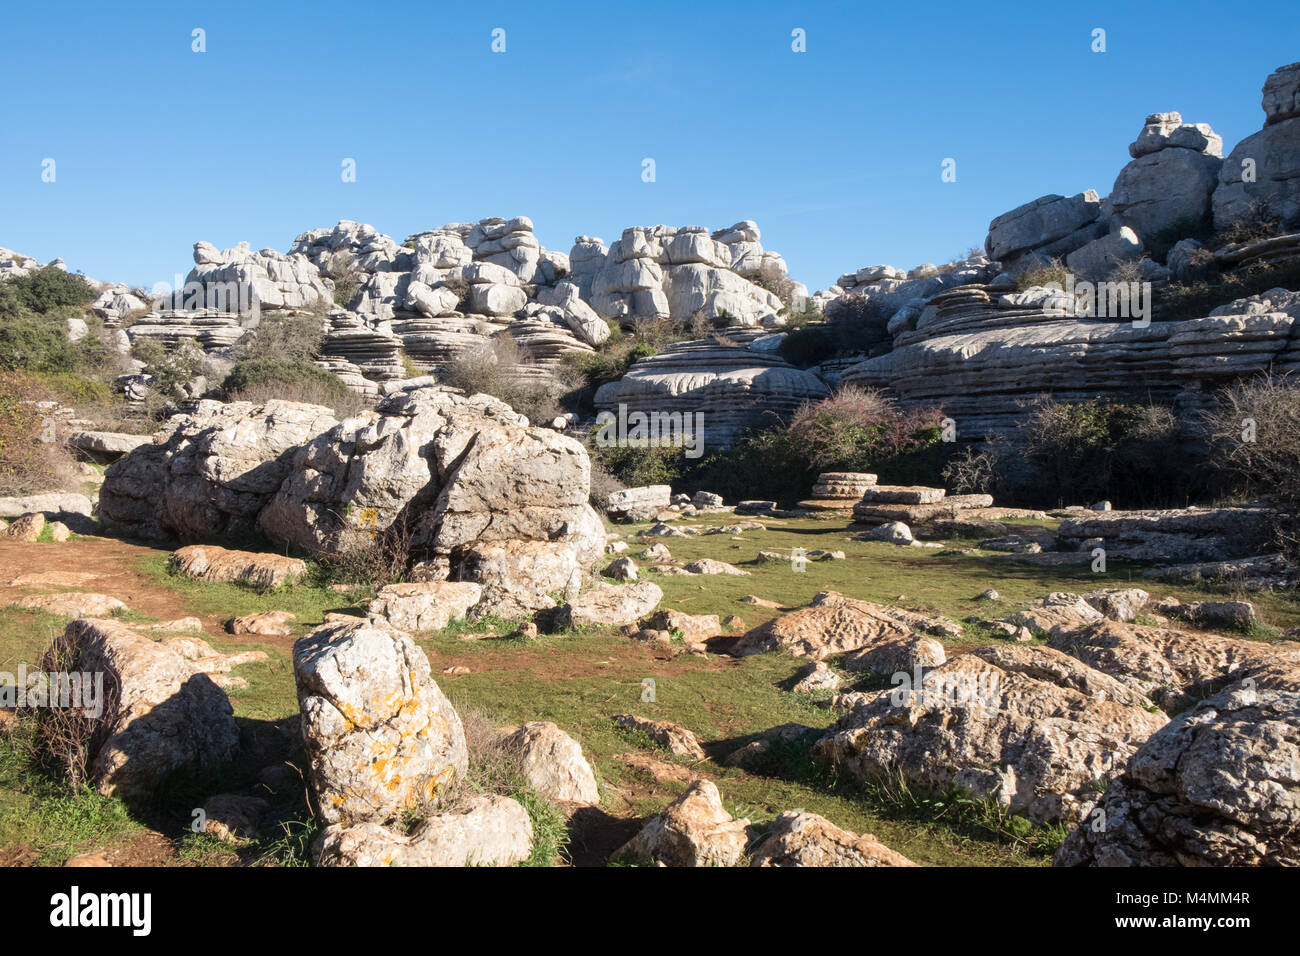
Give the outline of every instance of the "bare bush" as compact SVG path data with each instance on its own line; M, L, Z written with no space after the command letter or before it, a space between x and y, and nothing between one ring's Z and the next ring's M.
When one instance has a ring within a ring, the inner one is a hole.
M54 424L34 404L50 397L35 380L20 373L0 371L0 495L22 495L64 488L78 488L80 484L73 455L65 443L57 440Z
M564 413L559 400L569 389L563 381L536 365L531 355L508 335L497 335L482 346L464 354L448 365L442 377L443 384L462 389L468 394L483 393L499 399L534 423L546 423Z
M1300 381L1290 376L1263 375L1253 379L1239 381L1219 393L1217 406L1203 416L1212 449L1211 463L1237 482L1243 494L1263 496L1279 505L1283 518L1278 529L1279 542L1294 556L1300 556L1300 433Z

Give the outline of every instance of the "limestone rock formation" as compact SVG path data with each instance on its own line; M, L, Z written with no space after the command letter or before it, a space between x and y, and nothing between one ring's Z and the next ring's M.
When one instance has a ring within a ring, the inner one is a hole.
M586 452L578 442L548 429L530 428L503 403L482 395L469 397L435 387L417 385L392 393L373 411L340 424L299 448L292 462L292 472L259 516L258 526L273 539L315 553L337 553L366 544L393 529L409 534L407 545L412 554L425 557L430 577L481 584L485 593L475 613L498 613L515 618L553 605L552 592L576 593L583 575L599 557L605 540L600 520L587 503L590 467Z
M310 763L309 779L317 810L325 824L391 823L410 810L437 803L443 792L467 771L467 753L462 722L432 677L427 657L407 636L389 629L359 623L326 623L294 643L293 656L304 746Z
M1130 760L1125 774L1111 784L1096 810L1064 842L1054 858L1057 866L1300 866L1300 780L1295 769L1300 762L1300 693L1237 687L1194 705L1148 739Z
M803 402L824 398L829 390L814 374L795 368L773 353L751 350L740 345L745 335L728 333L726 343L714 338L671 345L659 354L638 360L623 378L600 387L594 400L598 410L630 416L637 412L676 416L675 432L670 434L666 425L658 433L670 437L685 428L688 438L687 449L699 448L701 453L733 443L746 428L789 417Z
M508 734L504 745L519 756L526 777L533 788L543 797L563 804L585 806L599 804L600 798L595 776L578 743L552 722L533 721Z
M140 446L108 468L99 499L100 519L137 538L155 538L170 534L183 539L252 531L258 514L289 473L293 455L299 446L337 424L331 411L319 406L275 400L260 404L247 402L223 403L204 400L190 413L172 417L172 432L165 442Z
M914 788L943 791L953 786L1041 822L1080 820L1096 803L1095 781L1117 776L1136 749L1168 719L1132 702L1132 692L1099 674L1094 677L1065 654L1055 654L1060 668L1043 666L1044 649L1014 645L976 650L928 671L915 687L906 684L865 699L831 727L813 751L862 779L882 779L899 772Z
M102 794L130 799L149 797L173 773L183 770L194 772L211 771L234 758L239 748L239 735L227 696L207 674L184 655L124 625L110 620L84 619L72 621L44 654L43 670L99 675L103 682L102 713L75 726L84 745L95 748L89 755L89 778Z
M750 865L764 867L828 867L915 866L910 860L881 843L871 834L857 835L836 826L817 814L799 810L781 813L772 823L766 837L753 851Z
M723 808L716 784L706 780L697 780L663 812L649 821L643 829L616 853L615 857L626 857L645 863L659 863L672 867L730 866L740 861L748 842L749 819L735 819Z
M1300 111L1296 107L1297 85L1300 81L1300 64L1290 64L1275 71L1265 80L1262 105L1266 115L1265 125L1260 131L1240 141L1224 161L1219 171L1219 182L1212 199L1215 228L1223 229L1242 219L1250 219L1257 211L1251 204L1257 204L1265 215L1273 217L1290 226L1300 225Z
M476 794L466 797L456 808L425 816L409 835L375 822L327 826L312 848L316 865L324 866L386 867L390 866L417 867L511 866L526 860L531 852L533 829L526 810L516 800L500 795Z

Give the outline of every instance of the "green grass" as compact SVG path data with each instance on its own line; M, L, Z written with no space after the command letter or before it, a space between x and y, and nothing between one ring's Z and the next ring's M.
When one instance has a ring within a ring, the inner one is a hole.
M36 850L36 865L61 866L69 857L126 841L141 832L143 827L135 821L123 801L104 797L88 787L76 793L33 761L29 733L24 727L0 734L0 847L29 846Z
M802 807L854 832L869 833L919 863L937 865L1046 865L1064 831L1041 827L959 794L915 793L897 780L864 784L811 757L811 744L833 719L825 695L802 695L789 691L807 662L780 652L737 658L690 654L661 660L652 647L626 638L613 629L569 630L528 639L513 636L517 622L491 619L456 623L441 632L416 635L430 659L435 677L457 706L491 714L496 725L550 719L579 741L598 775L604 810L619 816L650 815L687 787L685 782L654 778L619 758L632 751L716 781L728 809L762 827L783 811ZM662 606L698 614L739 615L750 628L779 613L740 602L747 594L798 607L823 590L953 618L1002 618L1052 591L1134 586L1184 601L1222 599L1213 585L1188 587L1159 584L1141 576L1144 566L1112 561L1108 574L1091 574L1088 565L1048 568L996 559L970 541L951 541L945 550L912 548L854 540L844 516L765 520L767 531L662 539L678 562L713 557L752 572L747 576L666 577L643 571L665 591ZM130 838L148 823L176 841L176 863L195 864L305 865L315 825L303 812L282 831L238 850L186 830L188 816L175 808L197 806L203 795L246 787L259 768L241 763L217 779L170 786L161 797L175 804L171 817L144 816L91 792L74 794L33 765L21 748L0 745L0 846L35 846L48 863ZM290 610L299 635L320 623L327 612L362 608L369 594L342 595L304 582L266 594L244 586L196 582L168 572L166 553L142 556L139 567L150 583L175 593L187 612L224 619L259 611ZM288 642L238 643L219 633L204 637L220 651L263 649L269 659L237 668L249 687L228 692L242 733L298 711ZM51 614L0 608L0 671L33 664L67 622ZM548 865L565 856L569 834L558 812L518 780L506 787L528 810L536 834L530 865ZM701 762L673 756L643 734L629 733L612 722L618 712L674 721L696 732L708 756ZM1295 594L1250 594L1265 622L1249 635L1266 639L1300 623L1300 605ZM804 723L814 731L794 742L776 742L742 769L723 765L728 755L779 724ZM805 573L795 573L788 562L756 562L759 550L844 550L844 561L809 561ZM944 643L964 649L1002 640L979 624L963 623L963 636ZM654 540L634 537L645 524L619 527L634 555ZM871 689L881 682L866 675L848 675L843 690ZM736 523L731 515L710 515L683 522L702 527ZM641 681L655 679L656 702L641 702ZM457 665L469 668L468 675L448 677L441 670ZM990 585L1001 595L993 602L977 598ZM1056 522L1010 521L1052 528Z

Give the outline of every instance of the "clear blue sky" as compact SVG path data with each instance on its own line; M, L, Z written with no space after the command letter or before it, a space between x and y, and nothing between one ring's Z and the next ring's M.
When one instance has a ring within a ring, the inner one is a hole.
M724 226L748 217L759 221L765 246L785 254L793 276L818 289L863 264L944 261L982 241L991 217L1045 193L1108 192L1147 113L1177 109L1188 122L1209 122L1230 147L1262 126L1259 89L1271 69L1300 59L1300 2L1293 0L1209 2L1029 3L536 3L229 3L11 3L0 20L0 244L45 261L58 255L89 276L149 286L189 270L195 240L285 249L297 233L349 217L397 237L452 221L528 214L544 246L567 252L577 233L612 239L633 224ZM1107 30L1107 53L1089 50L1094 27ZM506 53L491 53L491 30L506 29ZM656 159L657 182L641 182L642 158ZM194 27L206 29L207 53L190 51ZM791 52L791 30L806 30L807 53ZM941 183L940 163L957 160L957 182ZM357 182L340 181L345 156L357 160ZM41 162L56 159L56 183L41 182Z

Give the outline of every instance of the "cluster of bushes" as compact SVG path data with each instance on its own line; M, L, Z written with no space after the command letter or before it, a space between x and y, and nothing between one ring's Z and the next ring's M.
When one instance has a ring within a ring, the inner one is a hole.
M66 318L82 318L86 308L97 296L96 291L82 276L68 273L52 265L0 283L0 368L43 374L67 373L98 368L104 362L105 350L99 335L93 333L76 343L70 342L67 333Z
M904 409L875 390L846 386L827 399L805 404L786 422L775 421L768 427L751 430L734 446L693 461L679 448L593 447L593 458L618 481L630 486L665 483L684 491L709 490L730 499L770 499L788 505L807 497L817 474L826 471L871 471L885 483L915 484L938 474L952 447L942 442L941 412L936 409Z
M226 401L264 402L272 398L320 405L333 409L339 419L359 414L365 404L361 396L345 385L337 376L305 359L261 357L246 359L235 364L220 386Z
M25 495L73 485L76 481L75 464L66 445L56 439L53 425L34 403L50 397L42 381L30 374L0 369L0 496Z
M562 365L554 372L537 368L531 355L508 335L498 335L483 345L462 355L447 365L440 379L443 384L462 389L468 394L483 393L500 399L534 423L543 425L564 413L564 403L580 389L581 383L567 381L564 372L571 367Z
M830 318L823 322L796 322L781 344L781 356L796 367L806 368L834 358L858 355L876 355L892 341L886 329L894 310L860 293L847 293L838 300Z
M994 440L979 448L967 447L955 456L942 471L948 487L956 493L990 493L999 501L1030 507L1047 508L1090 503L1103 498L1114 501L1118 507L1179 507L1215 491L1214 475L1205 466L1205 447L1184 433L1176 415L1168 407L1099 400L1063 404L1042 396L1027 408L1015 440Z

